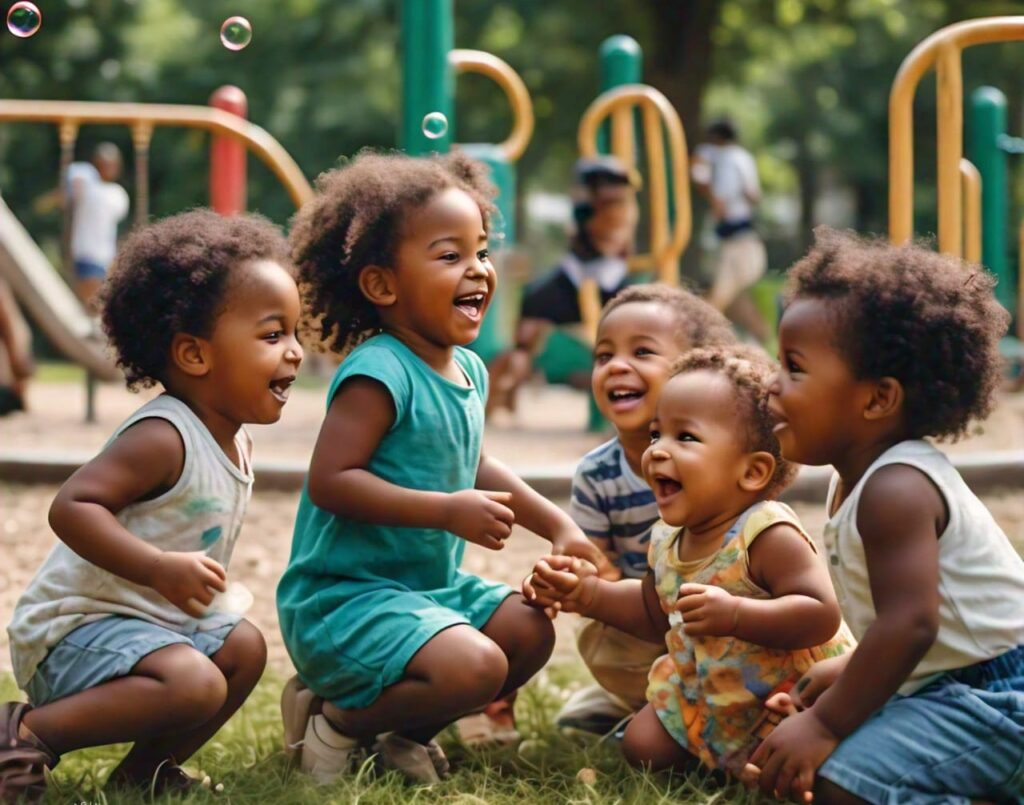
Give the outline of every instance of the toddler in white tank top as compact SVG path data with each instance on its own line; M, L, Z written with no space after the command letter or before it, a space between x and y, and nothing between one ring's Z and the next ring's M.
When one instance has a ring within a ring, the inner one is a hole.
M251 491L251 441L242 424L277 421L304 353L295 336L300 304L283 237L272 224L256 216L223 218L210 211L191 211L140 229L125 242L103 294L103 323L130 389L160 384L165 391L126 419L99 454L67 480L50 509L50 523L60 540L17 603L9 631L16 679L31 701L0 706L0 799L40 796L45 788L44 768L52 768L64 752L104 743L135 743L106 785L159 793L200 786L177 766L203 745L243 703L265 669L266 647L259 630L223 605L228 565Z
M945 457L926 438L957 438L990 412L1003 370L998 345L1009 319L992 294L994 279L980 267L912 245L894 246L821 230L815 248L790 271L786 306L779 332L781 370L771 392L783 456L799 463L834 466L822 545L843 614L859 643L854 653L815 665L798 684L791 700L776 703L792 712L754 754L749 771L766 794L818 801L921 802L1018 801L1024 780L1024 564L989 513Z

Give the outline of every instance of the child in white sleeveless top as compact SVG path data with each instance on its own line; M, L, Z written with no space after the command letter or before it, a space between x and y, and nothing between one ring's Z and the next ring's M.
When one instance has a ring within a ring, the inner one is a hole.
M790 704L800 711L785 719L751 759L763 792L817 802L916 802L1020 801L1024 776L1024 565L996 523L946 458L926 438L961 437L971 421L988 415L1003 372L998 345L1009 318L991 294L994 280L979 267L912 245L897 247L824 231L812 252L790 271L787 305L779 331L782 369L772 388L777 432L784 456L799 463L835 466L824 536L824 550L843 614L860 644L854 653L818 664L798 684Z
M214 597L228 588L226 571L251 491L251 441L242 423L271 423L279 418L303 355L295 334L300 305L283 238L274 225L254 215L225 219L209 211L194 211L163 220L134 234L125 244L104 291L103 324L131 389L161 384L165 392L138 410L119 427L101 452L66 481L50 509L50 523L60 540L16 605L9 631L15 676L32 704L9 703L0 708L0 800L41 796L44 786L43 767L52 768L63 753L88 746L135 742L106 784L158 792L199 786L177 766L204 744L246 699L264 670L267 648L258 630Z

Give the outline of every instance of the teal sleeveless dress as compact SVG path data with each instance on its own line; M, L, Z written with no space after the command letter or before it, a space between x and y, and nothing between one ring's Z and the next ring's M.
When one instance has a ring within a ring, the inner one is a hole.
M289 563L276 592L283 640L302 682L341 709L368 707L386 687L400 680L411 657L440 631L461 623L481 629L512 590L506 585L486 581L459 569L467 542L444 530L370 524L340 517L317 507L309 498L307 481L300 498ZM379 333L354 349L339 366L328 392L328 406L345 379L365 375L383 384L393 399L397 418L368 463L369 472L405 488L451 493L474 486L481 453L487 374L483 363L474 352L456 347L455 359L472 386L459 385L442 377L395 337Z

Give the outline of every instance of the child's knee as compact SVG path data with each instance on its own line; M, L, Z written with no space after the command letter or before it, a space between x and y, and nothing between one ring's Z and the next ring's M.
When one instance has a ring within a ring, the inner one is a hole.
M458 692L460 696L465 698L468 706L474 707L486 705L496 698L505 684L509 671L509 663L504 653L497 644L481 635L481 639L470 646L465 651L453 656L449 665L434 675L434 679L442 685Z
M253 685L259 680L266 666L267 658L267 644L262 634L253 624L243 620L233 629L221 650L214 659L216 663L230 680L239 680L249 682Z
M626 728L622 744L623 755L631 766L657 771L674 766L682 759L686 758L687 754L664 729L657 717L648 707L632 719Z
M166 669L164 680L165 689L163 694L167 708L179 714L184 722L196 725L206 722L216 715L225 704L228 693L228 685L225 676L213 662L196 650L175 657L172 667Z

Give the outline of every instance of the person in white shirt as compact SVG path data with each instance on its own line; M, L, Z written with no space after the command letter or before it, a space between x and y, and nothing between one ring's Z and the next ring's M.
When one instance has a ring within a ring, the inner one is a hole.
M129 207L128 193L116 181L122 173L122 158L118 146L105 141L96 147L90 163L76 162L69 166L67 174L67 190L71 211L71 228L70 249L74 270L77 295L88 308L92 309L95 296L116 253L118 223L127 215Z
M764 245L753 225L754 208L760 202L761 190L755 162L751 154L737 143L737 132L732 123L724 119L713 122L707 129L707 141L695 150L691 175L698 192L708 200L715 223L715 232L719 240L713 283L708 295L709 302L764 344L772 333L748 291L765 273L767 259Z

